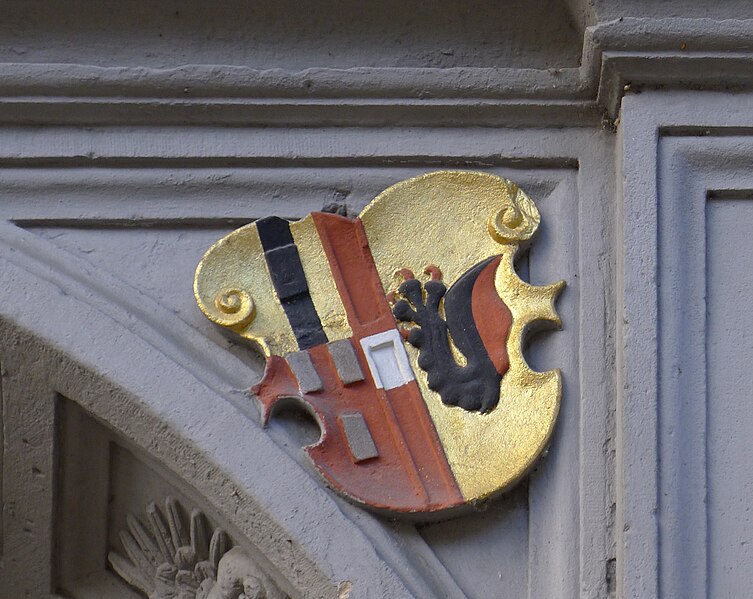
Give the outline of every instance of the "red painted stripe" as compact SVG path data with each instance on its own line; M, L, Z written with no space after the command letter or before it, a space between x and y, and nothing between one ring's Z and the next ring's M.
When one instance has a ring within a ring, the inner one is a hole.
M495 286L495 275L502 257L497 257L484 268L477 278L472 291L472 313L480 336L489 356L497 371L500 375L504 375L509 367L509 358L507 350L507 343L513 319L508 307L499 295Z
M321 240L334 279L342 300L350 326L355 337L359 339L395 327L395 322L388 304L369 248L367 239L360 219L350 219L328 213L313 213L312 216Z
M393 442L390 446L397 455L384 455L387 462L396 458L417 479L424 495L424 506L419 511L430 511L463 504L463 497L455 480L424 400L415 381L388 391L375 389L367 364L358 340L397 327L379 278L361 221L323 213L313 213L313 217L352 331L356 350L367 380L360 391L367 405L381 404L381 414L364 415L370 430L383 429L391 435ZM396 492L401 479L388 480L385 491ZM374 493L373 481L365 480L369 493ZM365 403L351 396L360 406ZM377 444L381 456L374 461L382 460L382 451ZM342 411L347 410L348 405L342 405ZM342 474L333 472L332 476ZM415 487L412 492L419 493Z
M429 499L428 510L442 509L454 505L461 505L464 500L450 467L428 410L415 380L407 384L387 391L386 395L393 409L413 461L414 466L419 474Z

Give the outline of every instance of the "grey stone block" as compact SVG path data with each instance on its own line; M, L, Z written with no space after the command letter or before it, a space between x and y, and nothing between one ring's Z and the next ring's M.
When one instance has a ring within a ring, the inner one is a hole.
M315 368L309 355L306 351L300 351L287 354L286 359L293 372L298 380L299 386L302 393L308 393L318 391L322 389L322 382Z
M364 376L354 349L349 338L335 341L329 343L328 348L331 356L334 362L339 376L343 384L347 385L364 380Z
M377 457L379 454L367 425L361 413L351 413L342 415L339 417L353 457L355 462L358 462Z

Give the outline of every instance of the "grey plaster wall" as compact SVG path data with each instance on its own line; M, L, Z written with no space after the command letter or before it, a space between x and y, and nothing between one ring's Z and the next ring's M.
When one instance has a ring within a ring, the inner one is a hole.
M291 597L561 598L739 597L747 587L748 475L744 370L752 354L746 321L750 151L753 17L749 3L567 1L479 3L462 5L313 3L304 10L293 3L8 3L0 29L0 461L0 597L138 597L106 564L126 515L170 494L201 510L230 533L274 584ZM295 218L337 201L353 213L394 181L439 168L481 169L514 179L535 199L543 215L543 229L518 268L533 283L568 280L559 304L564 330L533 337L525 354L536 369L563 368L564 392L561 417L549 452L526 483L477 514L425 525L382 520L335 497L310 470L298 449L310 431L292 414L263 431L246 389L261 376L261 360L247 347L216 329L197 311L191 291L193 267L209 244L237 226L271 214Z
M622 560L618 559L626 596L735 597L747 593L749 457L744 447L749 390L745 378L752 354L749 332L749 234L751 141L749 136L751 96L747 94L694 93L649 93L624 98L622 151L624 166L623 210L619 220L624 250L619 259L622 275L619 359L620 363L618 480L626 499L618 504L618 546L623 548Z
M310 2L307 7L290 0L275 2L225 1L209 9L204 2L159 2L96 3L85 0L76 2L53 1L41 3L8 1L0 33L4 41L0 56L3 62L41 63L60 62L110 66L145 66L163 69L188 64L231 65L267 69L304 69L310 67L348 68L357 67L496 67L505 64L526 68L540 68L578 65L583 34L577 30L566 7L556 0L529 5L522 0L500 3L487 0L471 0L461 5L447 1L410 5L396 1L355 3L342 0Z
M119 322L219 394L218 414L224 414L216 433L203 432L212 416L201 409L191 410L194 426L177 425L179 437L208 434L234 455L231 477L256 477L243 487L255 497L263 485L269 492L265 509L248 507L257 519L272 508L284 525L302 528L271 537L239 527L235 513L218 506L215 489L204 502L262 553L277 576L289 581L293 571L311 572L311 565L297 559L280 564L266 545L292 538L333 577L333 588L345 581L352 584L352 596L409 596L482 597L491 592L579 597L581 584L597 597L608 587L610 501L607 476L593 474L594 462L609 471L603 446L608 436L609 367L582 370L582 354L601 361L609 317L582 323L581 310L605 310L603 281L610 276L604 237L590 237L585 246L576 232L589 225L608 232L608 217L601 198L610 188L602 156L609 151L609 135L599 131L518 131L512 139L493 130L360 130L344 129L286 130L273 138L252 130L131 128L127 130L57 131L13 131L49 157L33 168L8 168L7 207L18 215L8 230L11 244L64 271L97 296L100 309L120 311ZM302 459L298 429L288 421L275 421L267 433L260 431L254 404L243 393L260 375L260 361L234 340L229 340L198 313L191 292L193 268L207 246L233 226L272 213L295 218L336 199L355 212L388 183L442 166L455 167L461 163L514 178L536 197L545 220L540 238L520 267L535 284L563 276L571 283L559 307L569 324L563 332L537 339L527 353L534 367L563 367L569 396L551 453L527 484L482 512L458 521L425 525L386 522L340 501L324 488ZM139 381L153 372L152 392L138 395L148 411L159 413L158 422L187 403L176 399L175 379L167 371L135 365L121 337L107 354L119 357L116 365L94 348L86 352L107 379L124 368ZM331 535L345 523L357 527L366 551L377 551L390 575L377 572ZM336 505L340 517L306 516L285 499L291 493L306 506ZM248 439L269 444L281 453L272 460L239 457L238 444L256 454ZM59 167L66 154L85 155L105 135L109 146L98 149L99 158ZM177 487L206 497L207 487L180 469ZM297 574L287 584L305 597L318 591ZM83 407L108 422L98 409L119 409L106 397ZM385 591L379 581L385 574L403 581L406 589ZM283 490L302 477L318 494ZM247 432L236 440L228 440L227 417ZM120 419L113 425L132 446L134 433ZM161 452L147 434L145 452L159 463ZM215 158L233 151L235 166L217 167ZM578 279L582 278L599 282L583 297ZM115 156L138 151L126 164L102 154L105 150ZM268 166L251 162L253 154L272 154ZM75 392L54 387L71 402L82 403ZM344 570L338 575L330 551L342 556ZM580 153L567 158L573 139L579 139ZM600 394L585 396L583 386L604 388ZM135 475L135 487L158 488ZM36 202L12 200L15 194L35 196ZM102 475L118 482L111 463ZM75 580L59 587L80 593ZM594 417L583 423L579 415L584 408ZM583 489L572 482L594 477ZM91 332L85 332L80 339L89 348ZM50 136L67 140L59 150ZM580 341L583 329L590 331L587 342ZM584 253L598 257L592 261L578 258ZM594 205L583 215L578 205ZM127 189L128 201L116 200ZM166 144L148 143L162 136ZM175 473L174 462L162 468ZM282 156L287 165L273 166ZM215 198L206 199L216 185Z

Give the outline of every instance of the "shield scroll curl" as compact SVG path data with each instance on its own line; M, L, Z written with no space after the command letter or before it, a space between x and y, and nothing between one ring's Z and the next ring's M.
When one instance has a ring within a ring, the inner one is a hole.
M209 319L256 343L267 359L264 378L254 389L265 423L277 401L292 397L304 403L320 423L321 439L304 449L331 488L363 506L395 514L427 515L474 504L511 487L528 472L550 440L562 397L560 371L536 372L528 367L521 350L526 329L540 321L561 325L553 304L565 282L536 287L521 280L514 271L514 255L534 234L541 220L535 204L515 183L483 172L438 171L397 183L380 194L354 219L316 212L295 223L277 218L263 218L226 236L206 252L195 273L195 295L200 308Z

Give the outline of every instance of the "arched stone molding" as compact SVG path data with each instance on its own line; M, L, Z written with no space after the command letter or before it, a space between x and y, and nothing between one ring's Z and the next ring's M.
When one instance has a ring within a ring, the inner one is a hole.
M56 589L55 552L55 519L59 517L55 473L60 457L55 454L57 397L65 397L109 430L137 455L150 455L178 487L226 520L226 524L284 591L294 597L366 597L463 596L440 565L428 552L411 557L420 541L397 544L386 527L335 498L257 426L240 406L245 400L221 374L248 368L229 353L222 352L159 305L125 284L73 256L56 251L53 245L11 224L0 224L0 270L4 274L0 295L0 357L2 361L5 446L3 499L5 503L2 572L16 592L41 596ZM398 572L392 564L403 562L415 567Z

